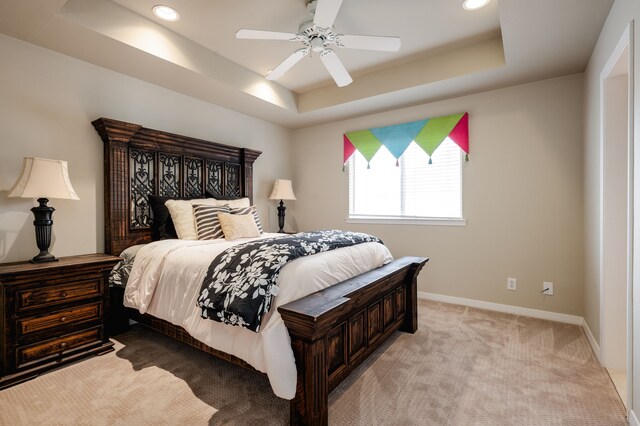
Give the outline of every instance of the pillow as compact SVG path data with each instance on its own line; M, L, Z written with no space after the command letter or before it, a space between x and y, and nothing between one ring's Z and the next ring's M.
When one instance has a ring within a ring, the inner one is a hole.
M221 203L218 205L223 205L228 204L230 208L242 208L251 206L249 198L235 198L227 199L223 197L217 196L217 197L207 190L205 193L206 198L208 199L210 198L218 200Z
M232 208L230 209L230 213L235 215L240 214L249 214L249 213L253 215L255 222L260 233L261 234L264 232L257 212L256 206L249 206L251 207L236 208Z
M240 199L221 200L217 200L221 203L229 205L230 208L244 208L249 207L251 206L249 198L238 198Z
M223 206L217 206L194 204L193 207L193 212L197 236L198 240L210 240L224 238L224 235L218 217L218 213L229 213L229 208L227 205Z
M153 219L151 225L151 231L152 241L155 241L165 239L174 239L178 238L173 221L168 209L165 205L165 202L171 199L182 200L189 200L197 197L173 197L153 195L148 195L149 203L153 215Z
M192 205L194 204L207 205L222 205L220 200L210 199L199 199L183 200L169 199L165 204L172 218L178 238L188 240L197 240L197 233L196 231Z
M254 218L252 214L237 214L233 215L228 213L218 213L219 221L223 231L224 235L227 240L233 240L241 238L257 237L261 236L259 231Z

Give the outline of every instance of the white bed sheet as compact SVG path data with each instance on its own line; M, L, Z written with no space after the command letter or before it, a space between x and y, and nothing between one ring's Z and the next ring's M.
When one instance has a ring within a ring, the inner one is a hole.
M300 258L289 263L282 268L278 279L279 293L272 305L271 310L263 319L261 331L256 333L244 328L227 325L200 317L200 309L196 304L203 279L210 264L216 255L235 244L258 239L252 238L230 242L225 240L202 241L164 240L148 244L138 251L125 291L124 305L182 327L196 339L215 349L237 356L268 376L275 395L285 399L292 399L295 395L297 377L294 357L288 332L280 315L277 311L277 307L387 263L393 259L385 245L377 243L364 243ZM265 233L261 238L283 235Z

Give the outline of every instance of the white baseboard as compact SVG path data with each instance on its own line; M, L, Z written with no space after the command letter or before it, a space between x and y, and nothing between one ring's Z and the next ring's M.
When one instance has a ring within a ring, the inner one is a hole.
M515 306L464 298L449 296L426 292L419 292L418 297L423 299L466 306L500 312L513 314L559 322L583 326L584 322L583 317L547 311L533 309Z
M640 422L639 422L638 418L632 408L628 412L628 417L629 425L632 426L640 426Z
M601 350L588 325L586 321L585 319L582 325L583 331L584 331L588 341L600 364L602 364L601 354Z

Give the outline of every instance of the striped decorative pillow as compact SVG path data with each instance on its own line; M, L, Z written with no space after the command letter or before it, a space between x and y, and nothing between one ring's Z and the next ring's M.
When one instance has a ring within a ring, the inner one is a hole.
M239 208L230 208L230 213L233 214L247 214L251 213L253 216L260 234L264 233L257 211L255 204L254 206Z
M193 204L193 213L197 236L197 240L210 240L224 238L224 235L218 217L218 213L229 213L229 209L228 205L220 206Z

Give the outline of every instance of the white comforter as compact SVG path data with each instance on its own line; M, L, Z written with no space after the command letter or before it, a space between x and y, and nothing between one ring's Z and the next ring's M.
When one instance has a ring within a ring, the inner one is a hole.
M200 309L196 304L204 277L211 262L219 253L235 244L257 239L230 241L223 240L203 241L167 240L154 242L144 246L137 253L125 291L124 306L134 308L182 327L196 339L215 349L237 356L258 370L267 374L274 392L280 398L293 399L296 388L296 368L289 335L277 307L387 263L393 259L386 247L378 243L365 243L300 258L289 263L282 268L278 279L279 293L272 305L271 312L263 318L261 331L256 333L244 328L226 325L200 317ZM262 238L278 236L282 234L263 234Z

